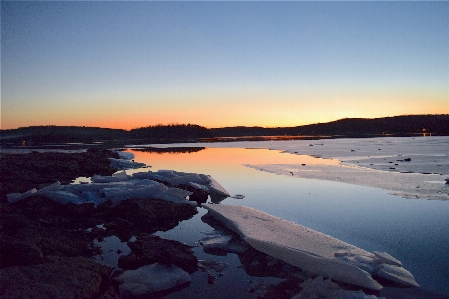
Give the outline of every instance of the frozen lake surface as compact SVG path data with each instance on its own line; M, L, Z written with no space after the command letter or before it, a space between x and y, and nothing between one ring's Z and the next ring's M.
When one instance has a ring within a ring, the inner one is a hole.
M422 137L418 138L391 138L277 141L194 144L178 144L169 146L203 146L208 148L194 152L176 153L159 153L134 150L135 160L152 166L153 171L164 169L209 174L232 194L244 194L244 199L226 198L224 204L248 206L327 234L369 251L385 251L397 258L414 276L424 290L449 294L449 200L449 185L444 185L444 179L449 177L449 137ZM242 269L236 268L240 262L233 253L225 257L215 257L227 262L233 270L232 279L227 275L219 278L216 284L201 291L207 296L217 294L231 286L237 294L248 289L244 282L246 277ZM173 238L192 245L204 236L202 232L213 229L199 219L206 212L200 207L200 213L192 219L181 223L179 227L159 235L169 238ZM188 288L169 296L173 298L188 296ZM195 251L199 258L212 258L197 247ZM191 287L195 287L196 282L193 278ZM313 159L310 155L322 157Z

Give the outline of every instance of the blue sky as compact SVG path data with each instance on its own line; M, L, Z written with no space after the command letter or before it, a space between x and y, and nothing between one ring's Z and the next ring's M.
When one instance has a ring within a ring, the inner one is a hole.
M79 125L124 128L131 128L162 123L193 123L210 127L245 125L276 126L290 126L330 121L345 117L374 117L426 113L449 113L449 2L94 2L6 2L2 1L2 104L1 119L2 129L33 125Z

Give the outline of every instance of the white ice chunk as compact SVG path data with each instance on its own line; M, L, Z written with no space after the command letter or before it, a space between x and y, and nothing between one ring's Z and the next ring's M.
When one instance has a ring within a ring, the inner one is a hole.
M387 264L382 264L375 272L377 276L378 276L385 279L390 280L405 286L419 287L419 285L415 280L412 274L404 268L393 265Z
M113 204L117 204L121 201L134 198L147 199L152 198L161 193L166 191L168 188L162 184L150 186L136 189L115 187L113 188L104 188L103 193L105 194L106 198L110 199Z
M95 183L106 183L117 182L121 181L120 179L112 176L106 176L96 175L95 173L95 175L91 177L91 181Z
M166 290L188 283L191 279L188 273L178 267L172 265L168 266L157 263L156 264L148 265L141 267L136 270L128 270L123 272L116 280L123 283L119 285L120 293L121 298L129 298L133 296L146 295L154 292Z
M205 185L198 184L196 183L190 182L189 185L199 190L206 191L204 192L210 193L211 191L209 187Z
M208 186L212 191L212 193L217 193L215 194L221 195L226 197L230 197L230 195L228 191L224 188L214 179L210 176L208 175L200 174L201 177L208 182Z
M193 173L191 174L189 174L172 178L169 179L169 182L174 186L178 186L182 184L187 185L190 183L194 183L204 185L208 183L208 182L203 179L200 175Z
M155 197L156 197L163 200L172 202L177 203L188 203L196 206L196 202L192 201L189 201L189 200L185 198L193 193L191 192L177 188L168 188L167 190L163 192L156 195Z
M291 298L294 299L307 299L312 298L335 299L377 299L376 295L367 295L362 291L356 291L344 290L337 284L328 279L323 280L323 276L319 276L314 279L310 279L300 284L302 291Z
M157 174L158 174L164 177L168 178L172 178L180 175L176 175L174 171L172 170L158 170Z
M150 171L146 172L139 172L132 174L132 178L135 179L145 179L156 180L164 182L169 182L169 178L168 178L160 173L159 172L155 172Z
M232 240L232 236L220 235L214 235L216 236L209 237L203 238L205 239L200 240L200 244L203 246L203 250L207 253L208 253L215 250L222 250L227 252L236 253L241 253L245 252L248 248L246 246L230 241Z
M131 160L135 158L135 155L133 153L129 152L117 151L117 155L118 154L120 159L129 160Z
M7 200L9 203L13 203L19 200L15 200L18 199L21 195L21 193L10 193L8 194L7 195Z
M222 222L230 229L237 233L255 249L310 272L340 281L374 290L379 290L383 287L372 278L370 274L353 264L342 261L334 254L343 250L352 254L374 257L373 254L337 239L310 229L250 208L217 204L204 204L203 206L216 218Z
M398 260L389 254L385 252L373 251L373 252L376 256L378 259L380 264L381 263L388 264L398 266L402 266L402 263Z
M119 179L121 181L128 181L129 179L129 177L124 170L121 172L119 172L112 174L112 177Z
M143 163L134 162L129 160L122 159L108 158L111 162L111 166L118 169L122 170L127 169L131 169L144 167L147 165Z
M60 183L59 181L38 190L38 193L42 193L48 191L57 191L62 189L63 187Z
M35 194L36 192L37 194L37 190L38 189L34 188L30 190L21 194L22 193L13 193L7 194L7 199L9 203L14 203L26 198Z
M74 194L66 191L47 191L42 193L48 197L52 200L60 204L66 204L70 203L79 204L84 202L80 199L81 198Z

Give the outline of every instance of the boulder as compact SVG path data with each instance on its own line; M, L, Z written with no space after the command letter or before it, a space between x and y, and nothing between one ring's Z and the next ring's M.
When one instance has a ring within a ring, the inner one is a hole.
M84 257L73 257L69 258L65 257L50 256L46 258L46 262L35 266L18 266L2 269L2 275L0 275L0 293L2 299L14 299L19 298L24 299L28 298L33 299L61 298L68 299L92 299L97 298L103 294L105 290L104 288L109 285L109 276L111 269Z
M190 282L190 275L180 268L172 265L169 266L158 263L144 266L134 270L128 270L123 272L119 277L115 278L117 281L121 283L119 287L121 298L130 298L133 296L138 296L147 295L181 286Z

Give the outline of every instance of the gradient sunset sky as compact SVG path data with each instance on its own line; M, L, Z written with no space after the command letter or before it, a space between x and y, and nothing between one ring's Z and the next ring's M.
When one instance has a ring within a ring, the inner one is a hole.
M63 125L92 126L127 129L158 124L189 123L208 127L241 126L292 126L331 121L347 117L371 118L409 114L449 114L449 2L126 2L122 1L112 2L23 2L1 1L1 129L7 129L35 125Z

